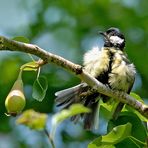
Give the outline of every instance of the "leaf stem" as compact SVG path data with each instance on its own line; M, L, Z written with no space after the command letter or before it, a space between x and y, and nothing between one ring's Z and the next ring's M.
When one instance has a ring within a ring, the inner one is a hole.
M131 140L132 141L137 145L136 143L139 143L143 145L145 145L147 144L139 140L132 136L129 136L129 137Z
M48 129L44 129L44 131L49 140L51 144L52 148L55 148L55 146L54 142L52 138L47 130Z
M17 79L20 80L22 80L22 74L23 70L21 69L20 68L19 74Z
M39 78L40 72L40 66L38 69L37 76L37 80Z
M31 59L31 60L35 62L35 61L32 55L28 53L28 55Z

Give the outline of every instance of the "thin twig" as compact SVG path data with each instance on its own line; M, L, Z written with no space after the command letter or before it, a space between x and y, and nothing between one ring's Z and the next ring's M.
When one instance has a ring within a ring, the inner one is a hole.
M48 129L44 129L44 131L49 140L51 144L52 148L55 148L55 145L53 140L50 136L50 135L47 130Z

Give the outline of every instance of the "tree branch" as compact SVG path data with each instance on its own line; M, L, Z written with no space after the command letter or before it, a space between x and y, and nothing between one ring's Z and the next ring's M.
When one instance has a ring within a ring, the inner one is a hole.
M119 91L112 90L104 85L85 71L83 70L82 66L73 63L57 55L50 53L43 49L37 46L36 45L23 43L12 40L9 39L2 36L0 36L0 48L1 52L3 50L18 51L28 53L35 55L40 58L45 62L43 63L53 63L71 72L81 79L81 80L85 82L93 88L93 90L108 96L114 98L123 103L127 104L138 111L144 116L148 119L148 106L144 104L127 94L123 92Z

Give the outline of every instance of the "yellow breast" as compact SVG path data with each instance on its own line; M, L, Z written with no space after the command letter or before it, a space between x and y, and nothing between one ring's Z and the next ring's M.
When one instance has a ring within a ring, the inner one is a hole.
M110 74L109 75L109 83L111 87L111 88L127 92L133 83L135 78L135 72L136 74L135 68L133 64L130 64L125 61L125 57L126 58L123 53L121 55L121 52L116 52L114 56L113 62L112 65L112 70Z
M109 60L110 62L109 55L109 50L104 50L97 48L95 48L91 50L84 55L84 66L85 70L89 73L94 77L95 77L99 76L102 72L107 70L109 66Z

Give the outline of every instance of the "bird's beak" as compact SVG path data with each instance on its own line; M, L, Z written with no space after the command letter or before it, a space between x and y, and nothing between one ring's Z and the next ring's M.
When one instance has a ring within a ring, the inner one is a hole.
M106 32L99 31L98 33L102 35L103 36L105 40L109 40L109 39Z
M107 35L106 32L99 31L98 33L102 35L104 35L102 36L106 38Z

